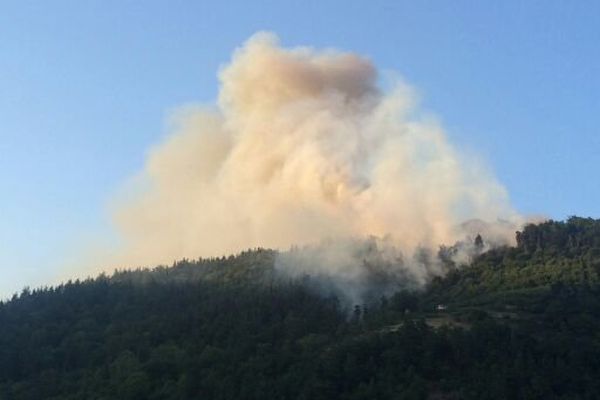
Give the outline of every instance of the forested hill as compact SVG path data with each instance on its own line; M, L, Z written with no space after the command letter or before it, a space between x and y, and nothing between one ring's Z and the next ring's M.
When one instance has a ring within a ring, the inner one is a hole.
M517 235L517 246L492 250L478 256L469 267L447 263L449 273L418 292L400 292L350 310L334 296L317 294L305 280L276 280L273 273L275 252L258 248L233 257L194 261L183 260L168 268L117 272L113 275L41 289L27 290L0 304L0 399L447 399L505 399L600 398L600 221L573 217L566 221L530 225Z
M564 285L587 286L600 284L600 221L589 218L572 217L565 221L550 221L539 224L526 226L523 231L516 233L517 246L513 247L503 247L490 250L476 258L470 266L456 268L443 279L437 279L434 283L434 288L447 298L466 297L512 291L545 290L554 285Z

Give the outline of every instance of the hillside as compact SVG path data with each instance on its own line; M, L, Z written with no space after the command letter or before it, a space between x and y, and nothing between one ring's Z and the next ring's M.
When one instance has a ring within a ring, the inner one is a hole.
M448 263L449 274L435 279L421 291L402 291L369 303L350 306L335 296L316 292L308 277L281 280L273 272L276 251L257 249L226 258L180 261L171 267L119 272L84 281L69 282L53 288L27 289L0 305L0 399L415 399L600 398L600 221L573 217L566 221L530 225L517 235L517 246L493 249L480 255L468 266Z
M441 298L450 301L458 299L470 299L498 296L506 296L512 293L541 293L557 286L589 287L600 284L600 224L597 219L572 217L564 222L550 221L540 224L526 226L523 231L516 234L517 243L516 247L503 247L490 250L479 256L468 266L452 266L451 271L442 279L435 279L429 292L439 294Z

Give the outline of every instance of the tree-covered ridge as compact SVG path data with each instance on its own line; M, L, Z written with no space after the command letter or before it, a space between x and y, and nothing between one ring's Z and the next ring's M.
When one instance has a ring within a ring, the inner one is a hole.
M27 290L0 305L0 399L7 399L437 399L463 399L600 398L600 286L596 275L599 220L572 218L567 221L528 226L519 234L517 247L497 249L478 256L472 266L463 266L419 292L400 292L350 310L334 296L315 293L308 278L274 279L274 251L258 249L229 257L175 263L172 267L127 271L43 289Z
M517 245L513 247L503 247L490 250L477 257L471 265L456 268L443 279L439 279L433 284L439 286L440 290L451 296L469 296L494 292L538 288L549 288L554 284L560 283L574 285L595 285L600 283L600 221L589 218L572 217L565 221L549 221L539 224L530 224L516 234Z
M141 268L134 270L117 270L110 278L110 282L127 282L139 284L158 283L166 283L187 284L201 281L207 283L248 286L249 285L271 285L275 279L274 269L277 252L269 249L258 248L241 252L240 254L213 258L200 258L196 260L185 259L174 262L171 267L163 266L152 268Z

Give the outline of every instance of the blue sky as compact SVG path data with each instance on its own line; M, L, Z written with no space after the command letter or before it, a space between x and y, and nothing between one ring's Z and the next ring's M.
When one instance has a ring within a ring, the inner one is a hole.
M573 214L600 217L600 185L597 180L600 145L598 130L600 115L600 2L516 1L491 2L469 1L239 1L217 2L191 1L8 1L0 4L0 294L5 295L27 285L36 286L51 280L57 268L74 254L83 238L110 238L107 205L124 181L141 169L147 149L165 135L165 118L171 109L190 102L213 102L217 92L216 70L230 58L231 51L259 29L277 32L284 46L305 45L342 48L369 56L380 69L397 71L420 92L423 107L439 116L454 143L484 157L509 192L516 208L524 214L543 214L559 219Z

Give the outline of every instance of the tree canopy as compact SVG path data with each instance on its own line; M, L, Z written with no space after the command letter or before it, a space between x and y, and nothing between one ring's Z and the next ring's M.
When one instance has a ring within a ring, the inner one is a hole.
M273 278L275 251L256 248L231 257L180 261L169 267L123 271L82 281L71 281L55 287L27 289L0 304L0 399L304 399L459 399L600 398L600 237L600 220L573 217L565 221L552 221L528 226L517 234L517 246L493 249L478 256L470 265L449 267L450 272L419 291L402 291L366 304L347 305L335 296L316 292L306 277L286 280Z

